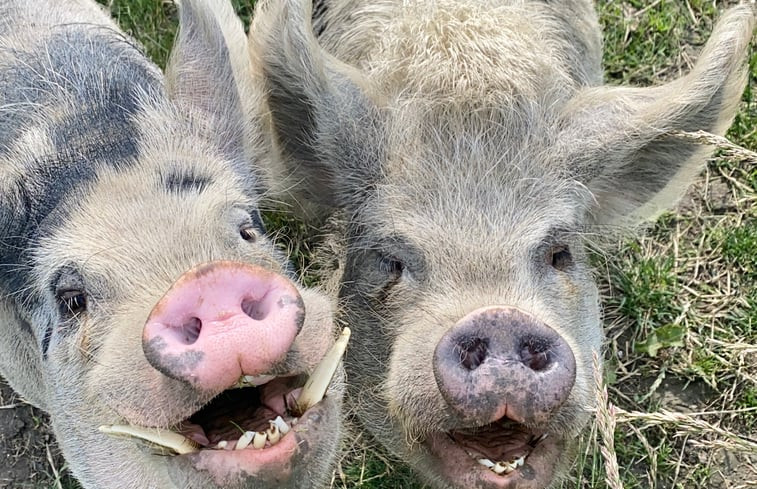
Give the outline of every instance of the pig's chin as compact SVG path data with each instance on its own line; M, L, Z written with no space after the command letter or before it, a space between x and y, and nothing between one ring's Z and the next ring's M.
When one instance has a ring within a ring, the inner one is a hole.
M544 489L553 481L564 441L558 435L532 430L506 417L485 426L435 433L428 437L425 444L435 461L433 463L444 478L458 487L525 489Z

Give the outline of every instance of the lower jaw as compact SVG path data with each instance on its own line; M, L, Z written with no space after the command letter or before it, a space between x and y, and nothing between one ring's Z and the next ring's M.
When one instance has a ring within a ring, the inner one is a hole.
M176 464L172 473L172 479L176 480L178 487L200 487L209 489L215 487L235 487L242 486L246 480L254 481L254 487L268 487L272 488L287 487L298 487L296 479L312 463L316 453L321 454L320 458L329 458L322 455L335 454L337 444L336 440L340 425L338 415L340 402L330 397L326 397L318 404L302 415L295 426L276 445L263 449L248 448L240 450L203 449L195 453L173 457L168 463ZM199 480L207 481L200 484L188 482Z
M544 489L550 486L554 478L561 453L562 441L547 438L534 449L526 458L522 466L507 474L498 475L479 463L460 446L448 437L447 433L438 433L430 436L424 444L429 460L428 465L446 481L445 487L488 489Z

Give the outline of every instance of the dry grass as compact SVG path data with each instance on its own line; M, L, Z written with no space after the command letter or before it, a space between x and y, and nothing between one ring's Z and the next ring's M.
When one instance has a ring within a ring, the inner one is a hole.
M601 453L610 465L616 455L623 461L625 487L679 487L684 488L757 487L757 398L757 318L755 304L757 234L750 234L755 228L757 193L748 179L757 167L757 154L724 138L701 132L675 134L679 137L715 146L718 155L678 211L657 224L647 236L621 247L622 254L606 263L608 274L604 292L608 324L608 358L614 373L609 392L614 405L598 410L599 433L607 429L606 413L612 413L618 428L615 437L624 443L623 454ZM651 336L665 327L676 337L657 339L661 350L651 353L647 347ZM733 247L733 235L742 240Z

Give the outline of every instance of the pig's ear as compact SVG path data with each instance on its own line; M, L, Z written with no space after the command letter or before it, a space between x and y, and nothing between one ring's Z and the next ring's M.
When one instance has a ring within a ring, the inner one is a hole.
M273 132L281 155L279 174L285 190L294 194L296 201L306 200L308 204L323 208L347 206L375 181L380 170L381 149L378 107L370 97L367 82L359 72L331 56L319 46L312 29L312 0L269 0L259 3L250 32L250 49L255 67L259 68L265 80Z
M591 190L596 201L593 216L596 224L631 226L654 217L674 205L702 169L712 149L670 135L671 132L702 130L722 135L733 121L746 81L745 60L756 15L750 7L744 5L729 10L719 22L693 70L686 76L661 86L645 88L604 87L588 89L573 100L565 110L558 141L559 153L579 174L578 179Z
M250 161L257 155L256 150L261 143L262 131L257 127L258 119L256 109L261 103L262 95L256 87L252 72L244 28L228 0L176 0L179 11L179 29L166 71L167 89L170 98L205 136L216 144L224 154L240 166L240 170L250 172Z
M29 323L22 319L18 313L12 300L0 299L0 354L0 370L8 383L30 403L42 409L47 409L48 407L40 350Z

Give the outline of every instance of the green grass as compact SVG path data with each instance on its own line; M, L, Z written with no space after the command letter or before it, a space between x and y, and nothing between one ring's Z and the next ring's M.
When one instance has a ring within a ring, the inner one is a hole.
M352 488L356 487L365 488L400 489L422 489L424 486L416 480L409 468L403 464L390 460L381 450L375 447L367 448L361 444L355 444L352 448L347 450L344 458L336 472L333 487L340 488Z
M680 68L681 44L696 47L703 45L711 28L711 18L716 12L711 1L696 0L689 2L661 2L650 8L651 1L600 2L601 20L605 27L605 54L604 59L606 75L610 82L615 83L646 85L651 81L678 75ZM703 24L692 30L692 18L685 3L689 3L692 9Z
M757 277L757 243L757 219L749 219L741 224L739 228L721 229L718 233L712 246L718 250L728 266L739 271L741 278L754 284Z
M608 328L608 364L618 368L609 379L611 401L627 410L652 411L667 406L653 381L677 379L691 386L705 383L712 394L697 400L696 409L709 410L757 407L757 387L749 380L757 378L755 355L738 350L757 345L757 202L757 166L728 160L715 160L708 166L706 182L692 195L698 210L666 215L642 238L621 244L601 258L610 277L603 285ZM711 0L667 1L657 2L626 0L615 2L599 2L606 46L605 61L607 83L649 85L683 74L707 38L718 11ZM676 422L643 430L638 422L620 423L613 438L625 488L709 488L708 480L719 468L714 448L685 446L682 440L712 440L710 435L688 431ZM175 6L159 0L106 0L122 27L141 42L149 56L163 67L169 54L176 23ZM405 465L357 443L350 447L335 474L335 488L421 489ZM729 135L735 143L757 151L757 51L750 58L750 86ZM593 436L587 434L571 480L564 484L564 489L606 488L603 460ZM274 230L301 270L310 267L310 249L298 238L304 235L302 224L270 213L265 217L270 230ZM739 433L754 434L757 418L753 413L736 416L709 416L704 419ZM671 324L684 334L680 342L657 340L659 348L653 356L647 347L653 334L669 334ZM720 206L700 189L727 189L726 206ZM250 20L251 1L233 2L244 21ZM62 487L75 489L78 485L66 479Z
M96 0L100 3L109 7L113 17L117 19L122 29L135 38L143 45L146 54L162 68L165 67L172 45L176 29L177 17L176 8L172 1L154 0ZM252 14L253 2L244 0L231 0L241 19L248 23Z
M636 381L637 388L615 384L610 399L627 409L652 410L666 407L648 385L664 371L664 379L678 378L692 386L706 384L708 394L696 399L695 411L757 407L754 379L757 372L754 353L757 342L757 302L755 266L757 259L757 195L757 169L754 164L725 159L712 161L699 188L692 193L693 208L662 218L645 237L625 244L609 260L611 296L604 302L610 326L610 354L621 357L625 382ZM613 83L657 83L678 73L694 51L684 44L701 47L712 24L713 2L661 2L637 16L649 2L609 2L601 9L606 28L608 79ZM708 482L719 469L717 450L685 447L670 434L686 430L672 422L661 432L645 433L653 447L657 441L669 440L664 451L656 450L656 472L651 478L650 452L628 425L619 425L623 447L616 433L619 466L643 468L645 476L640 479L629 471L623 474L624 487L682 487L719 487ZM740 110L728 135L734 142L754 151L757 146L757 107L754 90L757 73L757 54L750 56L750 82ZM682 346L663 348L655 357L632 347L646 341L654 331L674 322L684 334ZM737 416L715 415L704 418L736 433L754 434L755 414L748 413ZM710 435L685 432L691 439L706 441L714 438ZM733 484L754 484L754 473L749 480L735 478ZM694 27L687 3L699 21ZM626 19L620 27L612 28L621 16Z

